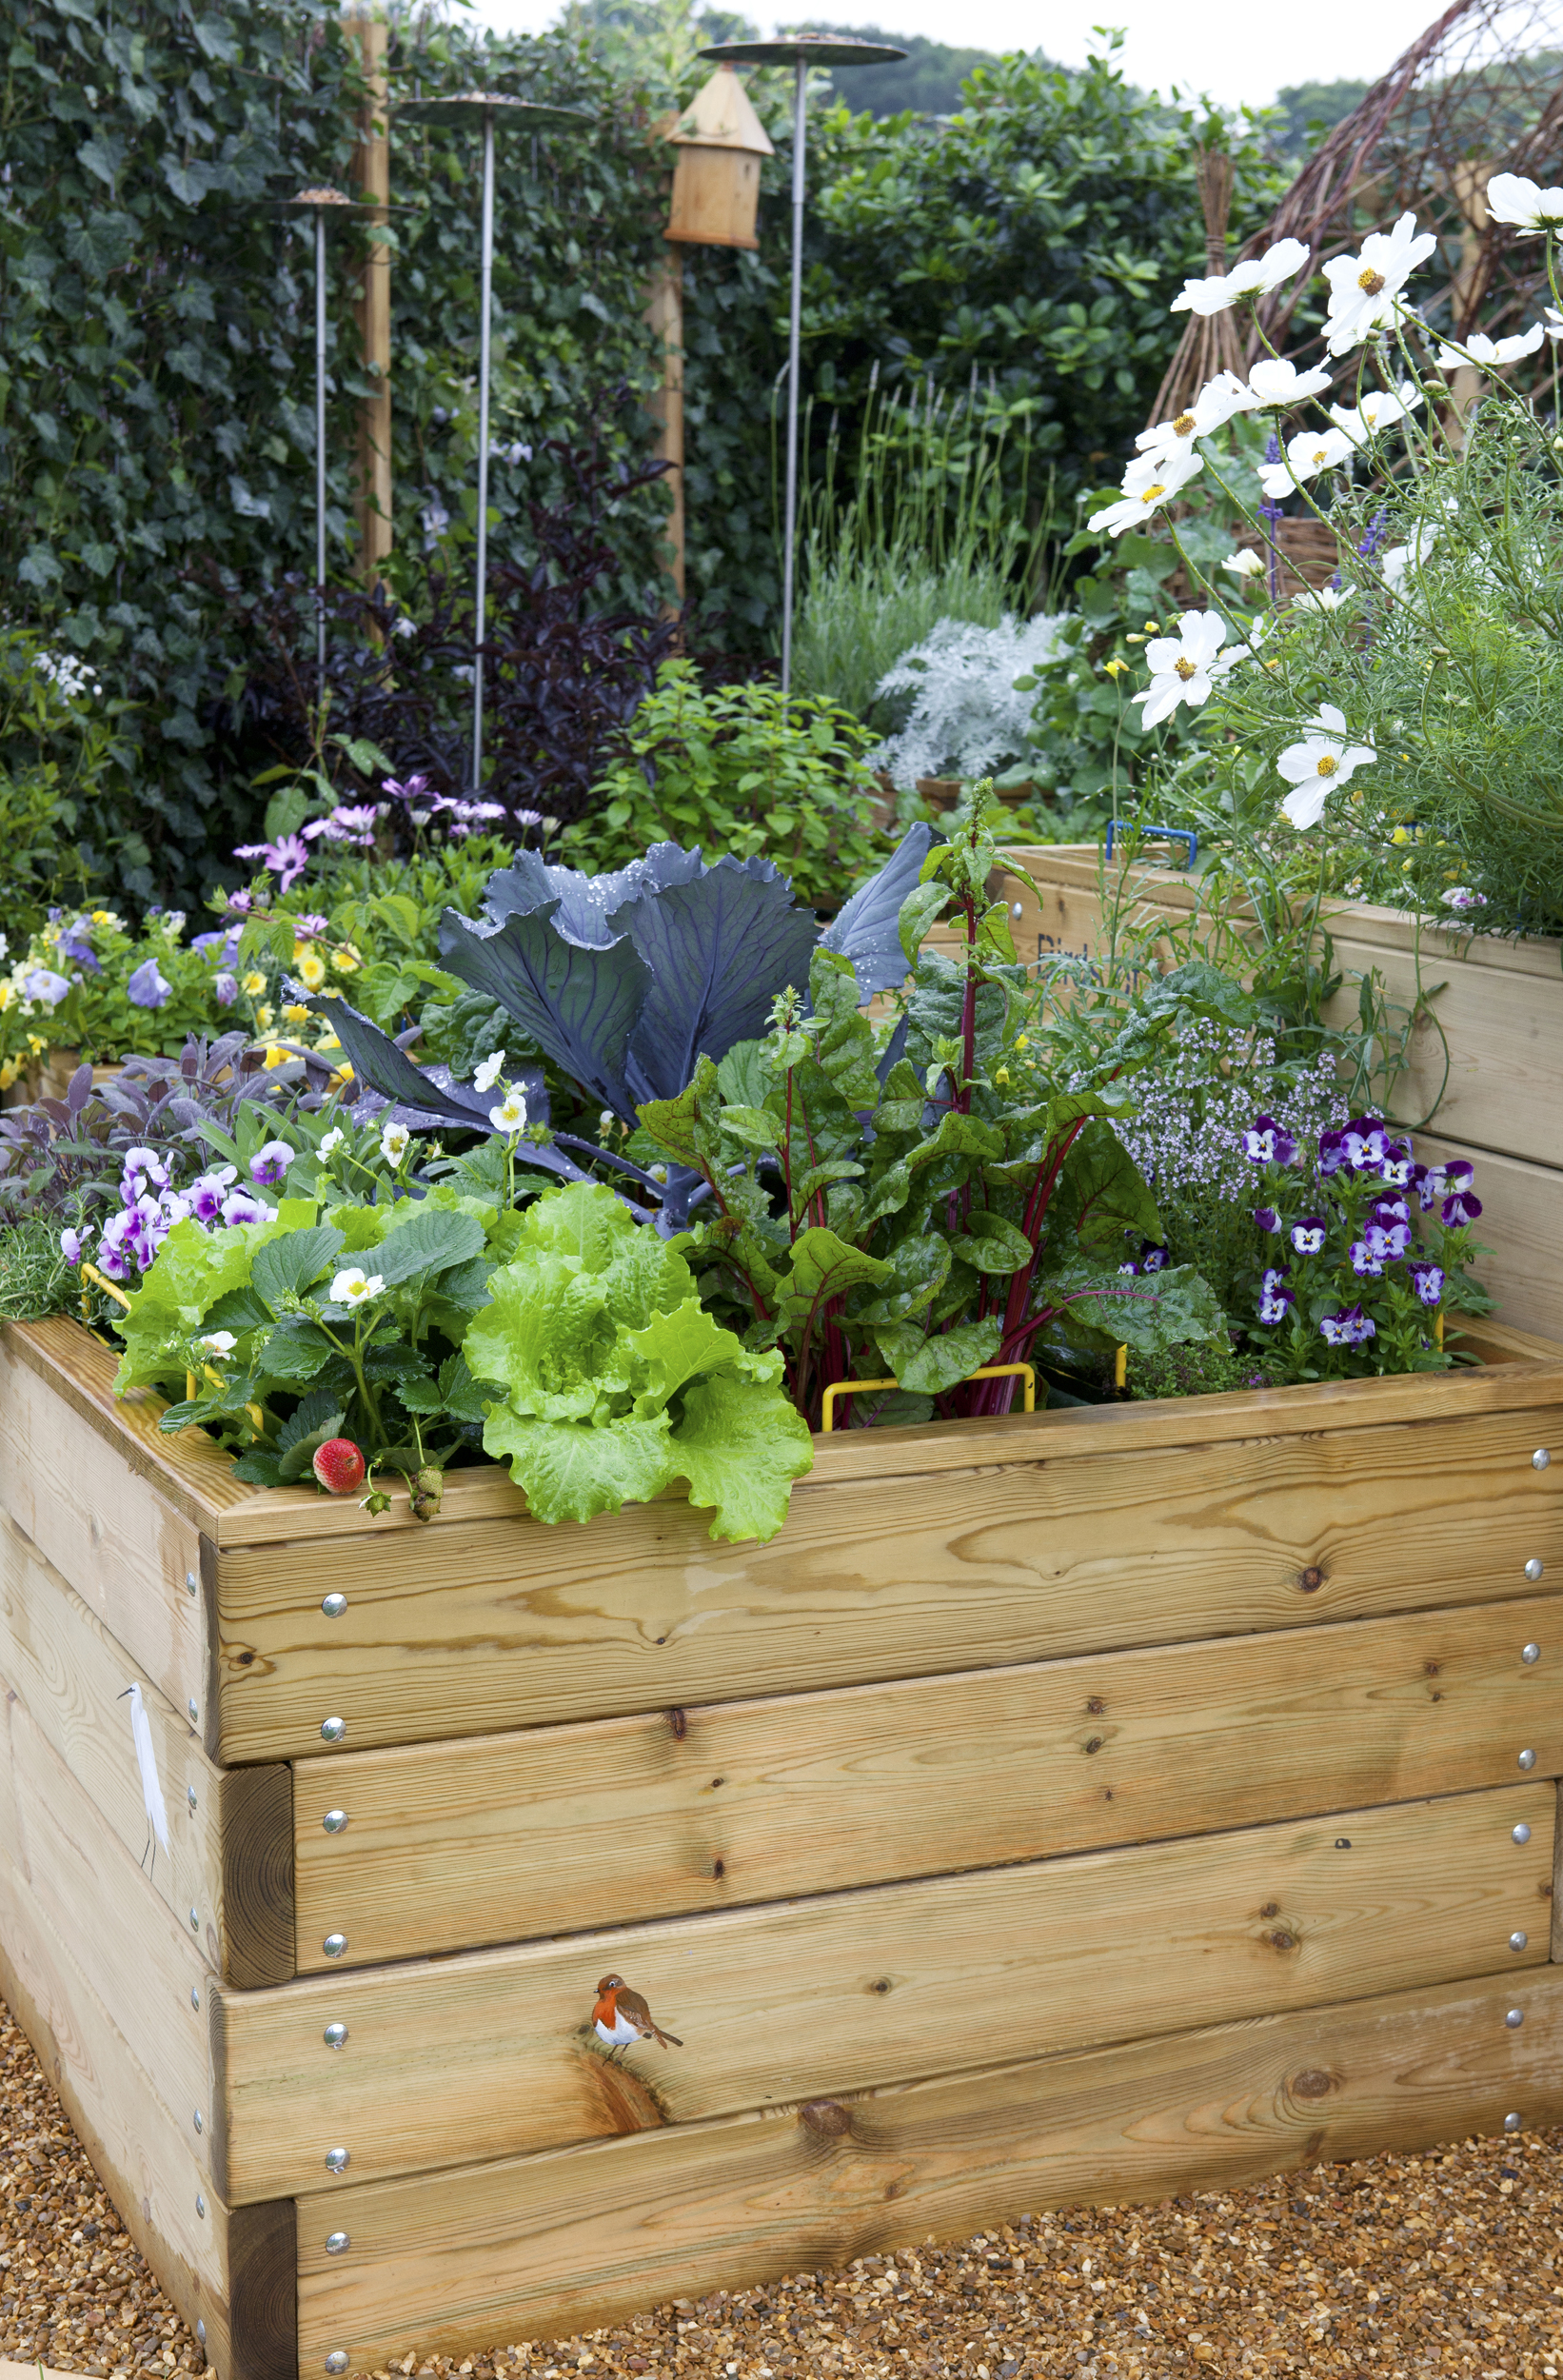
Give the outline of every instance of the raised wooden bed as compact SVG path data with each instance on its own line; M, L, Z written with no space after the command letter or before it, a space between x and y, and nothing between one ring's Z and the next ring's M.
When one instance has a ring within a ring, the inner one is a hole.
M227 2380L279 2380L546 2333L1045 2205L1233 2186L1278 2167L1563 2117L1563 1967L1551 1963L1563 1650L1563 1355L1499 1334L1472 1372L980 1421L828 1438L772 1545L719 1547L680 1501L544 1530L498 1471L453 1476L436 1523L235 1483L208 1441L160 1437L150 1398L112 1403L110 1355L70 1323L0 1337L0 1676L9 1752L0 1787L0 1977L135 2237ZM609 2063L588 2032L596 1980L616 1969L686 2045ZM172 1837L152 1858L125 1689L140 1683Z
M1409 1012L1421 989L1439 1023L1423 1021L1413 1036L1408 1067L1395 1085L1394 1110L1412 1122L1437 1106L1431 1129L1416 1136L1417 1150L1429 1162L1465 1154L1476 1161L1484 1212L1478 1234L1495 1252L1480 1268L1502 1319L1563 1341L1563 947L1555 941L1466 936L1426 926L1410 914L1367 903L1339 902L1326 915L1336 963L1349 978L1335 1005L1342 1024L1355 1021L1358 980L1375 970L1390 999ZM1065 953L1096 959L1107 956L1110 927L1104 918L1098 845L1013 847L1006 881L1018 950L1027 960ZM1197 899L1194 881L1177 871L1137 867L1124 915L1141 923L1188 924Z

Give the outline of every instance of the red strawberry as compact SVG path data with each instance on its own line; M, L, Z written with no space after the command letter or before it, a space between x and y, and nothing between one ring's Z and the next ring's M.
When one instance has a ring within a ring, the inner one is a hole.
M312 1463L314 1474L321 1486L333 1495L350 1495L363 1485L366 1475L366 1459L360 1448L350 1439L343 1438L327 1441L315 1451Z

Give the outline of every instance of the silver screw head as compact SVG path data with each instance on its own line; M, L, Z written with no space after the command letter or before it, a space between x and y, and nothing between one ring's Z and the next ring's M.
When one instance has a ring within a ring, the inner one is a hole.
M193 1597L197 1589L197 1581L196 1575L193 1571L188 1570L185 1577L185 1582L188 1593Z
M324 1937L323 1950L326 1955L331 1958L339 1958L344 1955L348 1946L347 1936L340 1933L332 1933Z
M340 2173L347 2169L350 2161L349 2152L344 2147L335 2147L326 2152L325 2164L327 2170L334 2173Z
M1531 1458L1533 1468L1540 1471L1549 1467L1551 1460L1550 1450L1544 1447L1535 1450Z
M333 1809L325 1814L322 1822L324 1831L332 1835L345 1832L348 1824L348 1815L343 1809Z
M331 1618L341 1617L347 1607L346 1595L338 1592L331 1592L323 1598L321 1608L325 1616Z
M1528 1823L1521 1821L1515 1825L1512 1831L1512 1839L1517 1844L1522 1846L1531 1840L1532 1829Z
M192 1724L198 1723L199 1715L197 1702L191 1697L188 1703L188 1717Z
M199 2217L205 2217L207 2211L207 2203L203 2195L198 2192L195 2202L196 2211Z
M325 2244L326 2254L334 2256L346 2252L350 2245L350 2235L345 2231L337 2231L327 2235Z
M326 2372L333 2375L346 2373L349 2369L350 2360L346 2350L339 2349L331 2351L325 2358L324 2368Z
M193 1906L188 1911L188 1921L192 1931L199 1934L200 1928L200 1922L197 1909Z
M193 2124L195 2132L199 2134L204 2132L204 2120L202 2111L197 2107L193 2112Z
M1509 1947L1515 1953L1523 1952L1528 1947L1528 1934L1522 1930L1516 1930L1509 1936Z
M191 1785L187 1788L188 1804L192 1813L197 1809L197 1795L195 1787Z
M1505 2115L1503 2121L1503 2128L1506 2132L1516 2132L1522 2129L1522 2120L1520 2114L1516 2112L1510 2112Z
M324 1740L334 1743L343 1739L346 1733L346 1723L339 1715L327 1717L322 1724L320 1731L321 1735Z
M193 2010L199 2012L200 2006L200 1994L198 1987L192 1986L190 1992L190 2002Z
M1543 1577L1545 1566L1541 1558L1536 1557L1532 1557L1524 1563L1524 1577L1531 1581L1537 1581Z
M1535 1751L1531 1748L1523 1748L1517 1755L1517 1765L1522 1771L1529 1772L1534 1768L1536 1760Z
M1506 2012L1505 2020L1506 2027L1510 2029L1518 2029L1524 2022L1524 2012L1518 2008L1512 2008Z
M1533 1665L1540 1659L1540 1646L1533 1641L1522 1646L1521 1659L1525 1665Z
M204 2319L198 2319L195 2329L198 2342L204 2346L207 2340L207 2331Z
M323 2037L326 2045L338 2051L345 2047L348 2038L348 2027L343 2022L332 2022L326 2027Z

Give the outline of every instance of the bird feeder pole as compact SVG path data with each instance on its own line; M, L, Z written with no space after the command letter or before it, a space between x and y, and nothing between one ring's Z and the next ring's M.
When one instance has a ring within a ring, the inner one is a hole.
M712 45L698 53L720 64L792 64L795 71L792 201L792 240L783 549L782 639L781 684L784 697L790 688L795 575L795 542L798 498L798 429L800 406L802 245L806 171L806 90L809 67L888 64L908 54L897 46L806 35L796 38Z
M390 254L384 237L374 237L389 221L389 149L386 57L389 28L385 17L359 13L347 17L346 30L359 50L365 95L358 114L355 174L359 199L367 211L370 235L356 308L362 357L372 390L359 400L356 502L360 570L365 585L372 594L393 545L393 501L390 358Z

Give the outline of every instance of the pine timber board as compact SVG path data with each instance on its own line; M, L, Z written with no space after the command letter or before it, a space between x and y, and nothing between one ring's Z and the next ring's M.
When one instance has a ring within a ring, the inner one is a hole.
M345 1934L353 1965L1147 1840L1218 1832L1239 1807L1248 1824L1512 1783L1519 1747L1533 1748L1539 1776L1563 1775L1563 1597L1543 1594L1511 1602L689 1710L678 1733L665 1713L322 1758L295 1769L297 1970L332 1973L324 1938ZM322 1817L339 1809L347 1827L327 1835Z
M227 1761L320 1757L326 1718L342 1718L349 1750L540 1725L906 1676L1514 1597L1528 1558L1563 1559L1563 1465L1537 1473L1530 1456L1550 1431L1563 1447L1563 1407L1525 1403L1450 1418L1270 1436L1259 1419L1237 1440L1121 1451L1109 1429L1089 1459L1026 1461L891 1482L862 1479L796 1489L785 1529L767 1545L713 1546L690 1506L664 1502L545 1534L502 1522L450 1523L438 1536L339 1538L232 1550L218 1557L220 1755ZM1455 1391L1563 1385L1557 1366L1516 1362L1430 1380ZM1184 1430L1197 1431L1213 1399L1185 1399ZM340 1617L323 1616L326 1590L346 1597Z
M1517 1974L1548 1957L1556 1792L1548 1782L742 1910L301 1980L273 1991L212 1993L228 2123L213 2171L229 2204L297 2194L318 2185L327 2147L347 2148L355 2177L415 2171L987 2063L994 2046L979 2013L1021 2006L1038 2053L1237 2017L1484 1973ZM610 1969L627 1977L685 2047L639 2054L623 2076L586 2039L595 1983ZM325 2026L347 2025L346 2050L326 2047ZM1524 1847L1511 1837L1520 1820L1533 1830Z
M187 2117L170 2110L164 2063L170 2028L141 2029L146 2011L134 1992L120 1995L120 2015L133 2026L129 2040L80 1961L82 1914L71 1894L71 1882L39 1873L58 1845L32 1823L35 1783L58 1793L62 1775L40 1739L17 1745L28 1727L25 1709L10 1691L0 1687L0 1718L6 1756L0 1772L0 1993L28 2037L128 2229L187 2323L205 2325L207 2352L223 2380L295 2380L296 2232L292 2202L229 2211L215 2192ZM86 1915L89 1932L118 1926L124 1903L113 1899ZM122 1955L133 1964L137 1946L121 1941ZM63 1914L70 1930L69 1942L56 1921Z
M299 2352L306 2372L340 2345L357 2367L382 2366L416 2344L456 2354L501 2339L577 2332L669 2298L741 2288L1051 2207L1140 2202L1195 2191L1234 2191L1275 2172L1498 2132L1512 2111L1531 2129L1563 2119L1563 1973L1544 1968L1510 1981L1458 1982L886 2089L871 2096L739 2117L397 2181L338 2187L299 2200ZM350 2251L327 2259L323 2241L333 2229L349 2232ZM1030 2256L1020 2253L1014 2280L1023 2289ZM1525 2011L1521 2029L1503 2022L1514 2005Z
M1485 1210L1474 1228L1475 1236L1493 1251L1476 1264L1478 1278L1496 1301L1496 1312L1560 1339L1563 1332L1563 1171L1513 1157L1476 1152L1469 1142L1455 1143L1435 1131L1414 1135L1416 1153L1424 1162L1439 1162L1459 1155L1473 1156L1476 1170L1475 1185Z
M238 1986L280 1982L293 1973L291 1772L283 1764L225 1771L212 1764L188 1720L116 1643L91 1611L7 1516L0 1511L0 1676L12 1682L31 1717L181 1925L193 1906L209 1959L226 1980ZM128 1687L140 1684L167 1814L168 1850L154 1844L133 1743Z

